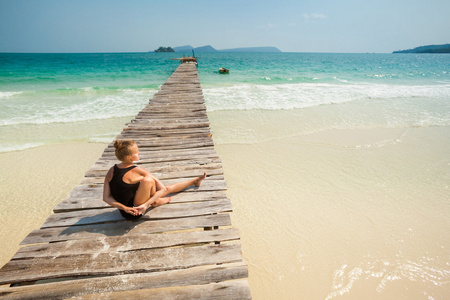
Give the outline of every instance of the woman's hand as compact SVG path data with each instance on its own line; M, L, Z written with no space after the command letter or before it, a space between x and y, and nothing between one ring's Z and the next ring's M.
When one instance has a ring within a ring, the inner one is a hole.
M138 209L135 207L125 207L124 210L125 212L134 216L138 215L140 214Z
M145 203L137 207L134 207L137 212L138 215L143 215L147 210L149 206Z

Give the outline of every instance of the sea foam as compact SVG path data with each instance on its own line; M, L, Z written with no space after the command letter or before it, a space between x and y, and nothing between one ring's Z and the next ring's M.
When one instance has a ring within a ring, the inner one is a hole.
M16 125L23 124L43 124L62 123L79 122L122 117L133 116L147 104L149 100L156 91L151 89L141 89L137 90L129 89L121 89L112 91L96 90L93 88L83 88L81 89L70 89L66 91L59 91L40 93L27 92L21 97L14 100L14 102L2 104L3 110L1 113L0 126Z
M450 85L421 85L417 86L401 85L373 84L339 84L317 83L301 83L299 84L252 85L247 84L204 89L204 93L207 106L209 111L224 110L240 110L263 109L271 110L304 108L325 105L336 104L359 100L370 99L399 99L429 98L447 100L450 96Z
M12 96L18 95L24 93L22 92L0 92L0 99L14 97Z

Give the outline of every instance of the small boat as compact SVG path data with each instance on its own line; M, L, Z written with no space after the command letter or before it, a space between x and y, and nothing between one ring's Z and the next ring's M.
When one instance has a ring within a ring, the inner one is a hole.
M219 69L219 73L224 74L228 74L229 73L229 69L227 69L223 67L222 67L220 68Z

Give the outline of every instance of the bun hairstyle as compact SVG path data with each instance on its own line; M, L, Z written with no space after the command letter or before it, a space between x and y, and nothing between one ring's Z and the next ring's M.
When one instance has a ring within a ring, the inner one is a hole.
M126 156L131 155L132 153L132 149L136 144L134 141L130 140L116 140L114 143L115 153L116 157L121 161L125 160Z

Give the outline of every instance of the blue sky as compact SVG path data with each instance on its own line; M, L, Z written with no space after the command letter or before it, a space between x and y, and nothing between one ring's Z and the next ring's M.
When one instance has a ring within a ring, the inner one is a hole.
M450 1L446 0L291 0L286 1L244 0L239 1L193 0L187 1L165 0L71 0L0 0L0 52L143 52L153 50L161 46L180 46L187 45L198 46L211 45L217 49L260 46L274 46L285 52L343 52L349 53L370 52L387 53L395 50L411 48L422 45L450 43Z

